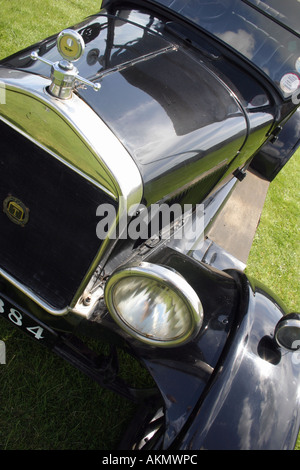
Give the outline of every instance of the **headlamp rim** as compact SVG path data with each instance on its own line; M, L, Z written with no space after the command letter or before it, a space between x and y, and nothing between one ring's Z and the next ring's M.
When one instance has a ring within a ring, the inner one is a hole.
M104 294L107 307L112 317L120 327L132 337L152 346L169 347L174 347L182 345L192 340L199 331L203 322L203 306L198 296L195 291L181 274L175 270L167 266L145 262L133 263L118 268L112 273L105 286ZM113 297L113 292L115 287L122 279L131 277L136 276L145 277L167 286L184 302L188 309L191 320L191 325L188 331L182 336L169 340L161 340L146 336L130 326L126 322L120 315L115 307Z

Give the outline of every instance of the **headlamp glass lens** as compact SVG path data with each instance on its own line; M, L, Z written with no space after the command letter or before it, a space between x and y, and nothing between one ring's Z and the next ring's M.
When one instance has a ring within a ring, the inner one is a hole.
M147 278L131 276L120 280L115 286L112 293L114 306L119 315L128 326L141 334L151 338L163 341L168 341L185 335L192 327L192 319L188 308L179 295L173 290L157 281Z

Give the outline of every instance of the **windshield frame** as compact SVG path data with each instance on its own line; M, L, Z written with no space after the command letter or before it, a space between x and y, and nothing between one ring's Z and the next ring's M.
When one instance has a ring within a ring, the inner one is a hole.
M156 7L163 13L165 12L167 17L168 14L174 18L180 19L191 26L208 35L212 40L216 41L226 50L250 66L252 70L256 70L263 77L268 80L268 81L284 100L290 100L292 99L295 104L299 104L299 99L294 100L294 96L298 97L300 90L300 68L295 70L297 61L295 61L293 70L281 74L280 79L275 80L274 78L264 71L262 67L250 59L230 44L219 37L203 25L196 22L192 19L186 16L165 4L163 0L157 0L139 1L137 0L132 2L142 7L148 7L150 3L154 8ZM251 0L237 0L242 4L246 5L258 14L266 18L268 22L271 22L283 29L285 33L290 34L298 40L300 39L300 35L296 32L260 8L253 4ZM299 83L298 88L287 91L287 86L286 84L291 78L298 79ZM124 3L113 0L107 0L107 3L121 4ZM299 54L298 58L300 62L300 49L298 54Z

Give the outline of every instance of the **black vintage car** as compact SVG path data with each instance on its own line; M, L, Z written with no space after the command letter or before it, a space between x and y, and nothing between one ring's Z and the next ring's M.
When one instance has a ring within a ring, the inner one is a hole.
M0 109L0 192L2 209L0 216L0 315L107 388L138 404L138 412L119 446L123 449L189 450L210 449L293 449L300 425L300 314L288 312L281 301L262 284L245 276L244 269L270 181L271 182L300 145L300 56L299 1L259 0L182 0L130 1L104 0L100 11L79 24L0 61L1 104ZM118 352L121 348L138 360L152 378L154 386L145 390L131 387L118 373ZM109 354L96 354L81 338L93 338L111 345Z

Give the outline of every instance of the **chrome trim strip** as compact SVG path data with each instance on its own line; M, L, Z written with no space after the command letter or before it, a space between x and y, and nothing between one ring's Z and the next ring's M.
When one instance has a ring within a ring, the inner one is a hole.
M33 301L41 307L48 313L54 315L63 315L67 314L70 310L69 306L65 309L61 310L53 309L49 304L44 301L28 288L21 283L17 281L17 280L0 268L0 276L1 276L7 281Z
M32 99L32 105L43 106L46 127L43 129L47 131L49 120L47 122L47 111L52 111L78 138L78 142L87 148L87 152L91 166L91 174L86 175L85 169L79 165L86 163L84 159L79 160L79 164L71 161L65 161L63 155L58 155L45 144L38 144L53 156L66 164L103 190L104 181L107 185L106 192L119 201L119 206L115 225L117 225L121 217L133 205L141 202L143 191L143 184L139 170L131 156L107 126L91 108L75 94L68 100L60 100L48 94L46 88L51 83L49 79L19 71L0 67L0 79L5 88L7 96L11 92L20 93L20 105L22 96L26 99ZM0 269L0 274L48 312L54 315L62 315L68 313L75 306L100 262L105 262L116 241L110 239L109 235L102 243L97 255L85 276L69 307L58 311L47 304L23 285ZM32 136L24 130L28 124L28 117L19 106L15 111L15 119L9 119L7 115L9 100L6 100L6 104L0 105L0 119L6 122L35 143L39 142L36 135L39 130L33 122L31 126ZM112 234L116 227L111 227ZM95 215L95 232L96 230L96 213Z

